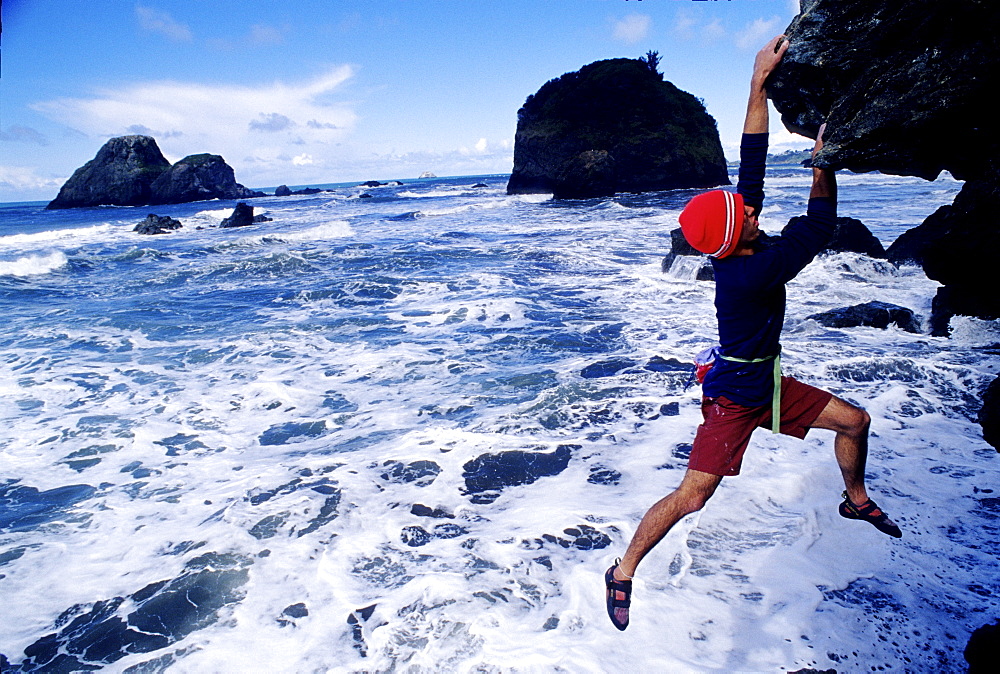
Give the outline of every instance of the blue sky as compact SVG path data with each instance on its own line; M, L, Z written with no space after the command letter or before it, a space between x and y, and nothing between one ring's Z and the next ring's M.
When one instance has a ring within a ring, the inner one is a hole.
M0 85L0 201L50 200L73 171L91 158L109 137L134 133L152 135L169 161L200 152L220 153L235 170L238 181L251 187L414 177L427 170L441 176L510 172L518 107L546 81L599 59L642 56L647 50L658 50L665 78L702 99L718 123L727 156L735 157L754 54L767 39L782 32L797 11L797 0L370 0L363 2L304 0L145 0L134 3L121 0L3 0ZM810 143L786 133L772 114L773 148L808 147Z

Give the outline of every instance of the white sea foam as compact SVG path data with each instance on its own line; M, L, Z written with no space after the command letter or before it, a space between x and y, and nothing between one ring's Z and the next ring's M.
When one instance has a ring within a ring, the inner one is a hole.
M672 277L659 272L674 210L541 204L548 196L485 198L441 196L439 217L408 221L386 219L429 202L351 202L272 210L275 221L248 231L212 230L147 241L155 255L134 255L135 238L86 246L81 255L95 267L7 289L0 364L0 485L46 490L88 484L94 492L41 524L0 530L0 652L18 664L26 647L63 629L58 616L177 578L207 553L229 554L246 573L231 593L206 583L223 606L202 628L158 649L102 664L111 672L152 661L176 671L554 671L616 671L624 651L638 671L760 671L893 669L906 657L914 671L961 668L964 641L996 605L998 542L981 511L996 494L997 454L986 446L974 421L976 396L998 369L989 325L956 318L952 340L897 330L824 328L808 315L874 299L907 306L926 319L937 285L915 267L894 268L850 253L822 257L789 285L784 350L787 372L865 406L874 418L868 478L873 494L905 529L900 542L835 514L841 484L829 433L813 433L804 441L757 432L739 477L725 480L705 511L682 521L644 562L636 579L632 626L620 634L606 620L601 575L624 547L646 509L679 483L700 413L697 387L684 388L688 373L645 370L653 356L684 361L716 339L712 284ZM492 503L466 494L468 462L499 452L554 453L569 446L565 471L501 489ZM878 176L856 182L862 219L877 224L892 216L901 192L877 193ZM799 210L807 179L801 176L765 210L775 230ZM606 377L582 377L587 366L617 359L627 367ZM591 549L577 537L590 531L602 547ZM911 196L932 211L939 196ZM440 472L417 475L432 462Z
M54 251L45 256L33 255L22 257L12 261L0 261L0 276L30 277L49 273L64 266L68 263L68 259L62 251Z
M29 233L15 234L0 236L0 248L18 248L40 246L49 246L55 243L67 243L78 244L96 241L107 237L114 229L112 225L105 223L86 227L58 229Z

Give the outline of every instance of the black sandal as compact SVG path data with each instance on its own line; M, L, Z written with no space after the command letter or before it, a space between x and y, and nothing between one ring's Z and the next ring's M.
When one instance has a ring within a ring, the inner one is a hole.
M631 601L632 585L631 580L625 581L620 581L614 578L614 571L621 562L620 558L605 572L606 602L608 614L615 627L622 632L626 629L629 623L629 610Z
M901 538L902 534L899 528L877 505L873 500L869 499L864 504L858 505L853 504L845 490L843 494L844 500L839 507L839 513L843 518L861 520L869 522L881 532L896 538Z

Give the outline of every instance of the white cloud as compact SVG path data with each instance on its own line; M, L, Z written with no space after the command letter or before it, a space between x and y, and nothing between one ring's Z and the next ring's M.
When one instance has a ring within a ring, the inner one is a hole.
M677 12L672 29L673 33L680 39L687 41L697 40L702 43L713 44L720 42L727 36L727 31L720 18L716 17L707 23L703 23L697 16L687 10L682 9Z
M139 21L140 26L145 30L159 33L174 41L181 42L187 42L192 40L191 30L185 25L176 21L169 13L147 6L137 5L135 9L135 13Z
M614 21L613 34L614 39L630 44L634 44L640 42L648 36L651 24L651 20L650 16L641 14L630 14L618 21Z
M768 39L782 33L786 22L776 16L766 20L759 17L738 32L738 36L735 43L739 49L756 51L763 47Z
M488 148L488 142L486 138L480 138L474 146L476 151L481 154L486 152Z
M319 159L330 155L336 143L341 141L353 130L357 117L349 104L330 102L331 95L354 73L350 66L339 66L311 80L297 83L277 82L263 86L223 85L219 86L167 81L141 83L117 89L100 91L90 97L56 99L33 104L32 108L55 120L102 139L142 129L154 137L168 158L206 152L222 155L237 171L237 179L245 183L255 179L241 174L240 165L244 157L253 157L254 175L263 175L270 168L277 172L288 167L288 156L307 154Z
M310 165L315 163L313 157L308 154L304 153L297 156L292 159L292 163L296 166L303 166Z
M36 168L32 167L0 165L0 195L6 192L15 193L34 193L38 192L46 194L53 193L65 182L66 177L46 177L38 175Z

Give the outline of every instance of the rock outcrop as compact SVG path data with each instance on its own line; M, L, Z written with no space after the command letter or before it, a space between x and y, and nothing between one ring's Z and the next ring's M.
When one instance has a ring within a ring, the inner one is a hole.
M164 158L153 138L146 136L125 136L110 139L98 152L95 158L76 171L63 186L57 196L46 208L54 209L105 205L134 206L171 204L212 199L234 199L264 196L261 192L250 190L236 182L233 169L218 155L207 154L191 155L172 165Z
M243 202L236 203L236 205L232 214L226 218L220 223L219 227L224 228L248 226L254 224L255 221L253 213L253 207Z
M148 235L164 234L182 227L181 221L165 216L158 216L154 214L149 214L145 220L136 225L133 231L139 234Z
M696 98L667 82L643 59L612 59L589 64L577 72L568 73L543 85L536 94L529 96L518 114L513 171L507 187L508 193L551 193L558 198L583 198L609 196L617 192L636 192L682 188L707 188L730 183L715 121Z
M170 164L162 154L154 139L147 136L134 135L113 138L106 142L100 149L94 159L75 171L60 190L56 198L47 205L48 209L58 209L104 205L138 206L151 204L151 184L170 168Z
M991 382L982 394L983 403L978 415L978 420L982 428L984 439L1000 453L1000 376Z
M791 43L783 61L767 83L767 89L788 128L814 137L821 121L828 121L825 145L813 162L818 166L934 178L944 169L967 182L953 205L944 207L889 248L890 260L920 263L929 277L944 284L935 300L931 321L933 334L947 334L950 317L957 313L987 319L1000 318L1000 304L991 288L985 267L973 261L984 251L992 250L1000 240L993 206L1000 195L1000 140L987 122L993 92L1000 83L1000 42L995 29L1000 23L1000 5L986 0L962 0L951 4L892 0L875 4L847 2L843 0L803 0L801 13L786 30Z
M151 186L151 204L171 204L212 199L239 199L265 195L262 193L253 191L236 182L234 171L220 155L206 154L199 154L186 157L173 165L156 179Z
M877 301L866 303L847 307L843 307L808 316L807 319L812 319L827 327L841 328L850 327L872 327L885 330L890 324L894 324L905 331L920 334L920 323L913 311L904 307Z
M872 258L881 259L886 258L886 251L883 245L861 221L853 218L839 216L836 220L836 227L833 237L822 253L847 252L853 252L863 254Z

